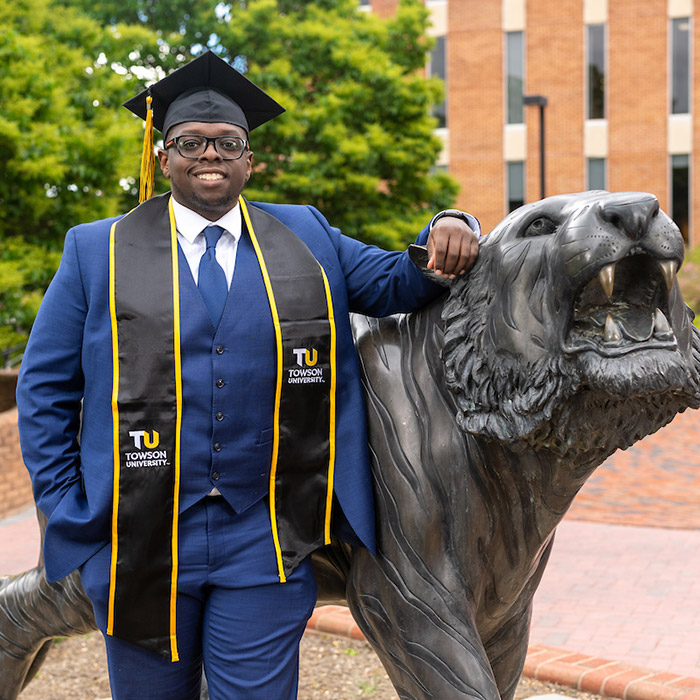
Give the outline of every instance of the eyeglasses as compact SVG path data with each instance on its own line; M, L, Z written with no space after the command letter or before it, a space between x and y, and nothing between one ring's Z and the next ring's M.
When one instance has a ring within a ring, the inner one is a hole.
M233 136L207 137L203 135L191 134L175 136L165 145L166 149L175 145L180 156L191 159L196 159L202 156L208 148L210 143L213 143L215 151L220 155L223 160L233 160L240 159L249 143L241 137Z

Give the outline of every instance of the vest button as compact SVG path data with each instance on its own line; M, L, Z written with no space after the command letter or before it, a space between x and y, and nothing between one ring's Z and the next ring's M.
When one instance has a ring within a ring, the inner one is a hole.
M222 448L222 447L221 443L217 443L219 442L215 443L214 443L213 447L216 452L220 452Z
M224 418L224 414L221 412L217 412L215 415L216 420L218 421L222 421Z
M220 378L216 380L216 385L218 388L222 388L225 384L224 380Z
M224 348L222 345L218 345L216 348L216 352L217 354L222 355L224 352Z
M220 476L221 475L217 472L213 472L211 476L212 480L216 481L219 480Z

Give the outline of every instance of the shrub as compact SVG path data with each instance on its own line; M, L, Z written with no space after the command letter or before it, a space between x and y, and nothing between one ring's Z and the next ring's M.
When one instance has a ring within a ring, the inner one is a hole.
M696 314L695 324L700 328L700 245L686 251L686 256L685 261L678 275L679 282L685 301L693 310Z

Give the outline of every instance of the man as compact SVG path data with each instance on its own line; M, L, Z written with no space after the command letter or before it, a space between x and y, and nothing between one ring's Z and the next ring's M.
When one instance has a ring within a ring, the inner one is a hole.
M146 114L146 93L126 104L164 132L164 147L157 156L172 192L146 201L126 216L75 227L68 233L61 265L39 311L22 366L17 395L22 446L38 505L48 517L44 548L47 577L56 581L77 568L105 638L114 700L192 700L198 697L204 664L212 700L293 700L296 696L299 641L317 593L308 555L335 536L374 551L374 521L362 393L348 318L349 310L377 316L416 309L441 293L402 253L386 252L344 237L311 207L247 203L240 195L253 169L248 132L284 109L212 53L206 53L151 87L152 114ZM439 214L417 240L428 245L434 270L449 277L466 272L478 253L473 218L452 210Z

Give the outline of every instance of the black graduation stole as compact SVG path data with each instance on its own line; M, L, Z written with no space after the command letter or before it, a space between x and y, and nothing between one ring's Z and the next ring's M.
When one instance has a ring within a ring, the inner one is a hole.
M113 354L113 420L114 472L110 592L107 633L158 652L177 662L176 615L178 555L178 509L182 399L178 251L176 227L169 193L146 201L113 225L110 236L110 307ZM269 481L269 502L279 577L281 583L310 552L329 542L335 453L336 339L330 288L325 273L304 243L279 220L239 199L247 231L256 252L269 303L276 339L276 373L273 447Z

